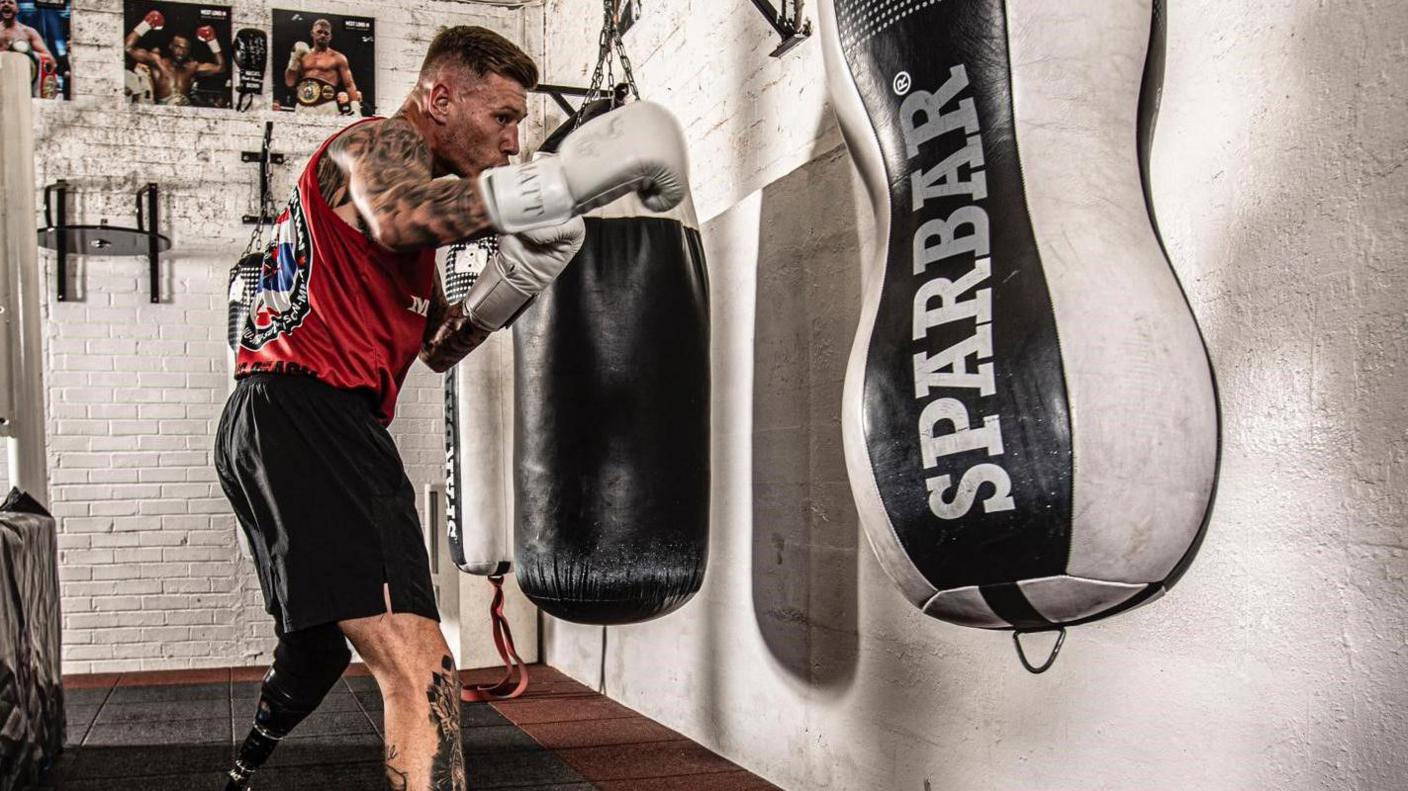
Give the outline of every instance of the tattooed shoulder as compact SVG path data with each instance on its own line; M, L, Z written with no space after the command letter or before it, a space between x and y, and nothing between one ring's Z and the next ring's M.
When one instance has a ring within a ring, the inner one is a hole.
M395 182L408 177L419 179L431 177L431 153L425 138L410 122L400 117L392 117L378 124L369 143L358 158L358 164L365 169L364 175L371 179L389 182Z
M358 125L339 134L328 146L318 165L317 172L320 193L328 205L335 209L351 201L348 183L347 164L367 149L374 134L374 127L382 123L374 121Z

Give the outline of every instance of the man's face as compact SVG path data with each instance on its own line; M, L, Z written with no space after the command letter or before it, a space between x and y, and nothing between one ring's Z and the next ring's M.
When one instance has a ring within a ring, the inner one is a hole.
M190 44L189 40L182 36L176 36L171 39L169 46L169 50L171 55L171 60L177 63L183 63L188 60L190 52Z
M444 109L447 121L437 158L454 174L466 178L476 177L483 169L508 164L509 157L519 152L519 123L526 115L526 93L523 85L510 78L491 72L481 77L466 70L464 79L449 82L450 96Z
M325 48L330 44L332 37L332 30L331 25L327 21L319 20L313 24L310 35L314 46L320 49Z
M0 19L7 22L17 18L18 10L17 0L0 0Z

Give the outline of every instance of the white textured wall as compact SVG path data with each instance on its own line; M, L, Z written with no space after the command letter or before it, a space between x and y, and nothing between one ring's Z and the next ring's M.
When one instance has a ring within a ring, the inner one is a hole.
M253 664L270 659L272 629L250 563L238 555L235 523L216 481L211 458L212 436L230 384L224 352L226 272L250 236L240 217L256 209L258 167L240 162L240 150L258 150L265 120L275 120L274 150L287 153L291 163L275 169L274 196L281 203L309 154L339 124L260 109L246 114L210 109L127 106L122 97L122 1L76 0L72 28L76 96L73 102L35 102L37 174L41 185L64 177L72 184L70 222L132 225L135 189L151 180L161 185L162 231L173 238L174 250L162 259L163 300L148 303L145 258L70 258L71 302L55 301L53 253L40 255L47 287L44 308L49 461L53 508L60 521L64 670L69 673ZM382 112L392 112L410 86L428 42L442 25L479 24L499 30L536 53L541 47L541 14L440 0L417 0L392 7L362 2L256 2L234 1L234 27L270 27L269 8L305 8L377 18L377 86ZM405 385L392 429L416 488L441 477L443 446L441 378L417 364Z
M810 160L815 144L833 146L840 142L839 131L824 110L825 86L821 79L819 50L809 43L780 60L767 56L779 40L750 0L647 0L643 17L626 35L625 42L642 96L668 106L686 128L690 144L694 198L700 221L705 221L751 193ZM546 0L544 82L587 86L596 62L602 3L598 0Z
M652 623L612 629L604 662L607 692L789 789L1395 789L1408 787L1407 547L1408 468L1408 168L1408 15L1395 0L1278 0L1253 7L1211 0L1171 0L1168 74L1154 174L1158 212L1170 252L1212 349L1225 413L1223 467L1217 509L1200 557L1170 596L1148 607L1073 631L1053 671L1034 677L1019 668L1008 636L929 621L901 599L858 536L839 451L839 383L858 310L855 259L869 243L868 211L822 101L820 57L814 41L779 62L766 59L771 33L748 1L647 3L645 17L627 37L644 90L686 118L710 262L714 328L714 495L711 563L704 590L680 612ZM567 82L595 51L594 2L553 0L546 39L555 78ZM551 622L547 636L547 661L594 684L602 661L600 630Z

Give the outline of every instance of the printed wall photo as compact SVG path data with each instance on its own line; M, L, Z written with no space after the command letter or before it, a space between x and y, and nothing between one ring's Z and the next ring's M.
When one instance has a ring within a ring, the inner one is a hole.
M69 61L69 37L72 0L0 0L0 51L12 51L27 55L31 62L31 94L40 98L70 98L72 89Z
M270 55L275 109L305 114L362 116L375 114L375 24L373 18L307 11L274 10Z
M126 61L125 94L131 103L227 108L231 106L231 68L228 57L232 37L230 7L145 0L125 0L124 48Z

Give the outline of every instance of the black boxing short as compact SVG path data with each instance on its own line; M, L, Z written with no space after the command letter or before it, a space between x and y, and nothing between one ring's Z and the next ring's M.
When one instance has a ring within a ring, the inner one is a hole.
M392 438L375 416L376 401L370 394L333 388L311 377L285 374L253 374L240 380L225 407L215 439L215 463L220 482L250 543L267 609L287 633L330 622L377 615L389 611L412 613L439 620L414 492Z

